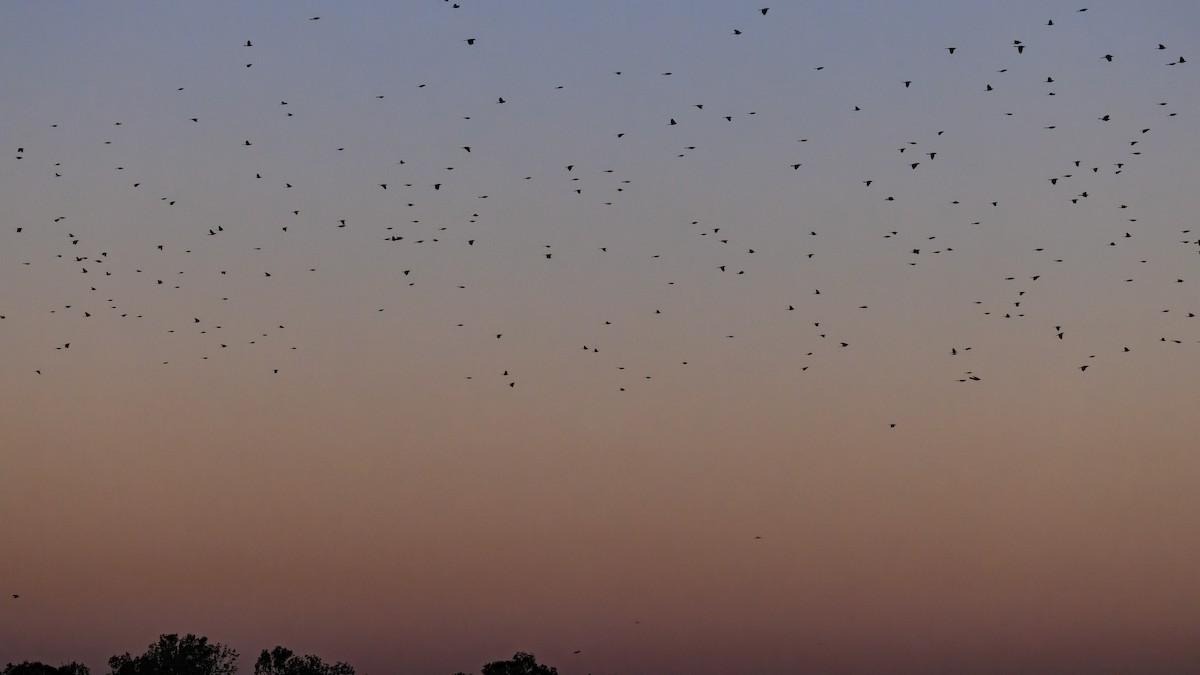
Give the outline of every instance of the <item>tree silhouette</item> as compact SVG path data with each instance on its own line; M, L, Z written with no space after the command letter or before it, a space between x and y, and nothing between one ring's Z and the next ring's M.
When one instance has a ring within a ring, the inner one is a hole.
M90 671L85 665L73 662L56 667L38 662L25 662L18 664L8 663L3 670L0 675L90 675Z
M281 646L277 646L269 651L263 649L255 664L254 671L255 675L356 675L353 667L341 661L334 664L326 664L319 658L312 655L300 656L295 654L290 650Z
M151 644L143 655L133 657L128 653L110 658L108 662L112 675L234 675L237 670L236 662L238 654L235 650L219 643L209 643L207 638L188 634L182 638L175 634L162 634L156 643Z
M518 651L511 660L496 661L485 664L481 671L481 675L557 675L556 668L537 663L533 654ZM455 675L467 675L462 672Z

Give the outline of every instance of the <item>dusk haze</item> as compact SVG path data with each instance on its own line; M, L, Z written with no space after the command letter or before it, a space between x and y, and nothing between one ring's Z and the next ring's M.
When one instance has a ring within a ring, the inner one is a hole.
M1200 35L1200 4L1190 0L860 0L751 4L738 0L62 1L0 3L0 662L4 675L42 675L22 662L87 666L73 675L189 675L150 662L156 651L203 644L243 675L440 675L556 672L565 675L1200 673Z

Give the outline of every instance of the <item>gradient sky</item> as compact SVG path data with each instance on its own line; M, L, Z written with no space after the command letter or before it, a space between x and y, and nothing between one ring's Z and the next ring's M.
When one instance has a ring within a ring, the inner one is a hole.
M1194 672L1200 660L1200 316L1200 121L1200 8L1193 2L807 2L661 1L161 2L3 2L0 23L0 662L81 660L101 674L108 655L141 651L161 633L197 633L239 649L245 673L260 649L278 645L355 665L360 673L455 673L525 650L564 673Z

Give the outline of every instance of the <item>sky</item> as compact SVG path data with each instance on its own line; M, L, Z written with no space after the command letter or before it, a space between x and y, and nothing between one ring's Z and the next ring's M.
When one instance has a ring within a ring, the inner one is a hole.
M80 660L102 674L109 655L142 651L162 633L197 633L240 650L245 673L260 650L280 645L371 673L455 673L526 650L565 674L1192 672L1200 658L1199 310L1200 10L1194 2L884 2L608 1L82 2L0 4L0 643L0 662Z

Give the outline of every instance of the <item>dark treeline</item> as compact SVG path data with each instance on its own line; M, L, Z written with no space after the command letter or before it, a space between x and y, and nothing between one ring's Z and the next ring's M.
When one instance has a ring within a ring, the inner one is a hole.
M208 638L194 635L164 634L142 654L135 656L127 652L108 659L109 675L237 675L238 651L220 643L209 642ZM263 650L254 664L254 675L355 675L355 668L344 662L328 664L314 655L298 655L281 645L269 650ZM487 663L481 668L481 675L557 675L556 668L538 664L531 653L517 652L512 659ZM19 664L7 663L0 675L92 675L86 665L72 662L55 667L39 662L26 661ZM460 672L454 675L468 675Z

